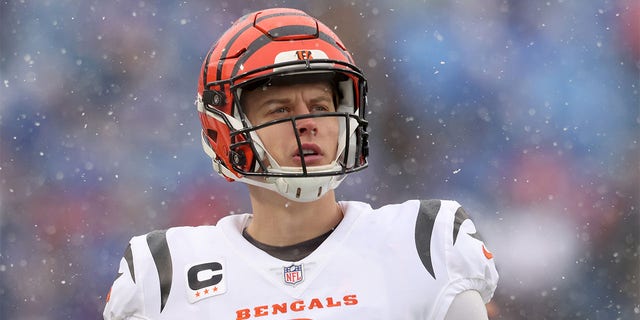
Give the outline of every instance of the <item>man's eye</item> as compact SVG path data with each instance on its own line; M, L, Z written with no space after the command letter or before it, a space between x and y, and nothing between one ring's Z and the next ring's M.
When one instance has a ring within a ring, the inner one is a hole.
M284 107L277 107L279 108L275 108L270 111L269 110L269 114L277 114L284 113L288 112L288 109Z
M312 107L312 111L319 112L327 112L331 110L326 106L321 105L317 105Z

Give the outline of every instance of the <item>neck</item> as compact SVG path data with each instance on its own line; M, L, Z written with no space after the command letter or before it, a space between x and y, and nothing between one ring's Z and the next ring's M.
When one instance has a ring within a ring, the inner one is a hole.
M250 186L250 195L253 211L253 217L246 231L256 240L262 243L274 246L284 246L296 244L319 236L327 232L339 224L343 217L343 213L336 201L333 190L328 192L321 198L315 201L302 203L289 200L272 191L260 187Z

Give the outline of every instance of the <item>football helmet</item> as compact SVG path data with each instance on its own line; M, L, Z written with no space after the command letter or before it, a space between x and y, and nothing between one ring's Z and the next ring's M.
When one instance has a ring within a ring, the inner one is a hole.
M238 181L275 191L291 200L301 202L314 201L338 186L348 173L367 168L368 144L367 122L365 118L367 84L364 76L339 38L324 24L299 9L276 8L251 13L244 16L234 23L213 46L205 57L201 70L196 103L202 126L202 144L205 151L212 159L214 170L230 181ZM330 79L336 95L336 112L315 113L288 117L253 126L244 113L240 98L242 91L267 83L286 82L291 83L315 77L319 79ZM336 157L329 165L309 166L305 164L302 147L296 121L309 117L334 117L339 120L340 126ZM289 121L296 137L301 163L300 167L281 166L268 152L256 131L270 125L281 125Z

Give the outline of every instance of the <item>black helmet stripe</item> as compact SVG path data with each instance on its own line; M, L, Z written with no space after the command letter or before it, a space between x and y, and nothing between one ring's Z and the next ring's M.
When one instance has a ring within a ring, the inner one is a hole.
M204 90L208 90L207 85L207 79L208 67L211 56L213 53L218 44L216 41L208 53L206 57L205 62L202 73L202 82L204 89Z
M270 18L274 17L289 16L308 16L308 15L302 12L280 12L278 13L277 13L261 16L257 19L256 18L256 22L257 22Z
M228 42L225 47L222 51L225 55L224 57L222 56L218 59L218 63L215 82L216 81L222 80L222 75L224 59L228 56L231 47L236 40L248 29L254 26L252 25L254 24L247 24L247 25L237 32ZM221 88L222 89L223 84L220 84Z
M270 42L271 40L267 35L260 37L251 43L247 48L247 52L243 54L234 66L234 69L232 70L231 77L236 76L240 69L240 67L251 55ZM354 63L353 62L350 56L335 42L333 38L326 34L321 32L318 36L318 38L323 40L333 46L337 48L350 63ZM278 29L278 34L300 34L301 28L311 29L307 26L303 26L289 26L273 29L268 32L274 34L274 30Z
M233 36L228 42L222 52L226 54L225 56L221 56L218 60L218 64L216 76L215 82L222 80L223 62L230 52L230 49L233 45L236 40L248 29L254 26L255 22L246 25ZM287 12L285 13L279 13L262 16L255 21L257 22L271 17L278 16L307 16L303 13L297 13ZM235 23L237 23L247 18L249 16L244 16ZM212 48L211 52L214 50ZM206 76L206 70L205 73Z
M297 25L288 25L290 26L285 26L272 29L268 31L268 35L272 36L281 37L300 35L304 35L305 34L317 38L319 32L317 27L315 28L307 26Z

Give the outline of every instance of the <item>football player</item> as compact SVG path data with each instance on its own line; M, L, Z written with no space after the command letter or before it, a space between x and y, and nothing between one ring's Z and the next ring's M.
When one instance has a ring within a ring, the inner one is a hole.
M446 200L413 200L376 209L365 203L350 201L337 202L334 190L348 174L367 168L368 136L366 116L367 92L366 79L341 40L324 24L300 10L279 8L254 12L239 19L213 46L206 56L198 80L197 106L202 126L202 144L213 163L214 170L228 180L247 183L253 213L230 215L220 220L216 226L178 227L134 237L126 250L104 311L104 319L484 319L488 319L485 304L492 298L498 278L492 255L478 237L473 223L458 202Z

